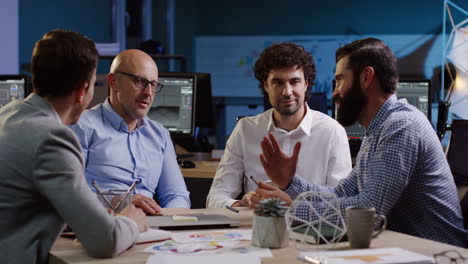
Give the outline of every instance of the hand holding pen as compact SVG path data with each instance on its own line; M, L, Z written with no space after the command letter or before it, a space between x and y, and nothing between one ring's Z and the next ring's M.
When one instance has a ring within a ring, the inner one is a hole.
M292 199L290 198L288 194L283 191L278 187L273 185L266 182L260 181L260 182L251 176L250 175L250 179L256 183L258 187L256 191L257 196L256 197L252 197L251 202L257 204L259 204L261 199L268 198L278 198L284 201L285 201L288 206L292 203Z
M254 210L260 203L260 201L264 198L260 195L255 191L256 192L250 192L249 195L249 207L253 208ZM258 187L257 190L262 188L262 185L265 185L266 183L262 181L259 181L252 176L249 176L249 179L253 181Z
M257 186L261 188L263 186L261 186L259 181L254 178L253 176L249 176L249 177ZM272 182L271 180L267 180L265 181L261 181L266 184L270 184L271 186Z
M229 206L230 208L225 207L233 212L233 210L231 209L238 210L232 207L247 207L256 208L257 205L261 198L256 193L252 191L247 193L243 196L241 200L237 201L231 206ZM245 176L248 178L253 181L256 185L260 187L259 182L252 176ZM271 182L270 180L267 180L266 183Z

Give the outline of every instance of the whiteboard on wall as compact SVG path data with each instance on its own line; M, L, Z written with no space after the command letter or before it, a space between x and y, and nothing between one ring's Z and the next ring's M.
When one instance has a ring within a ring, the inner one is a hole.
M373 37L381 39L392 49L398 58L404 64L401 68L407 74L418 75L431 80L435 68L440 67L442 60L442 46L441 37L437 35L421 34L412 34L410 35L369 35L365 36L345 35L286 36L201 36L195 38L195 71L211 73L212 78L213 96L232 97L262 97L258 87L258 83L253 74L252 68L262 50L274 43L280 42L291 41L301 45L312 54L315 60L317 71L316 85L312 88L314 92L326 92L330 98L335 66L335 52L342 45L364 37Z
M2 0L0 11L0 41L1 45L0 52L0 74L18 74L19 70L19 39L18 12L19 14L18 5L18 0Z

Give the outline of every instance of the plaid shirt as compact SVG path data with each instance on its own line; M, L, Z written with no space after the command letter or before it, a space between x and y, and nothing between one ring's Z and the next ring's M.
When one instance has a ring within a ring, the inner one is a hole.
M305 191L326 192L332 192L338 197L341 213L345 218L345 208L351 206L368 206L375 207L378 214L387 215L388 229L428 239L460 246L468 246L468 232L463 229L463 221L455 184L441 145L427 117L414 107L407 103L405 99L398 100L394 94L386 101L368 127L353 169L347 178L340 181L336 188L326 187L308 183L297 174L288 188L284 191L294 198ZM307 219L313 217L309 212L310 205L305 205L298 207L297 214L298 218ZM320 207L320 203L313 206Z

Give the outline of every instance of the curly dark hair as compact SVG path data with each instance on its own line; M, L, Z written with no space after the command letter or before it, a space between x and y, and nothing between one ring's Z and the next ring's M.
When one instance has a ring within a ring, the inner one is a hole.
M309 83L305 95L305 101L309 99L311 87L315 84L316 72L316 67L312 55L304 49L304 47L291 42L286 42L284 43L277 43L265 49L260 55L253 68L254 73L256 78L259 82L259 87L266 101L268 101L268 95L265 90L264 83L267 79L269 72L273 69L282 69L297 66L298 69L302 68L304 73L304 79Z
M84 82L90 80L97 65L98 57L98 52L93 41L75 32L66 30L61 30L57 29L46 33L41 40L37 41L34 48L32 56L32 69L33 89L38 95L58 98L69 95L80 85Z
M336 53L336 63L342 58L349 55L348 67L353 71L353 75L357 78L363 69L368 66L373 67L377 77L384 92L389 93L394 93L396 89L399 76L398 71L397 60L394 54L390 48L384 44L384 42L375 38L364 38L366 39L357 40L338 49Z

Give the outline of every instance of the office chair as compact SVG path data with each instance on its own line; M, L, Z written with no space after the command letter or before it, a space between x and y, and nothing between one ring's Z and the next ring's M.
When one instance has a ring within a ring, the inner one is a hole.
M447 159L455 181L459 193L464 221L465 228L468 228L468 196L467 192L468 186L468 163L465 156L468 152L468 120L453 120L451 127L450 139L449 144L447 150Z

